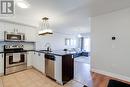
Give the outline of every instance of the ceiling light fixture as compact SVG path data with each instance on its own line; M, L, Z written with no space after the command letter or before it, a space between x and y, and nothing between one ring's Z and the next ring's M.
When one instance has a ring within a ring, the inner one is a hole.
M50 28L49 30L49 23L48 22L49 18L46 17L42 18L42 20L41 29L38 34L40 35L53 34L53 32Z
M18 7L23 8L29 8L30 5L27 1L23 0L16 0L16 3Z

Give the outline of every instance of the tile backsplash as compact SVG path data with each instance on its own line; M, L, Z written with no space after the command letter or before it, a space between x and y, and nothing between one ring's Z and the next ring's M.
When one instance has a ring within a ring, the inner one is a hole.
M3 42L1 43L0 44L0 52L4 51L3 50L4 45L16 45L20 44L24 45L24 50L34 50L35 48L35 43L30 43L18 42L5 42L7 43Z

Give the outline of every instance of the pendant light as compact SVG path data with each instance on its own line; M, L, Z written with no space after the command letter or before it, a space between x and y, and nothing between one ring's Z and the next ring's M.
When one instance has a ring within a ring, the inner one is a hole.
M49 18L46 17L42 18L42 20L41 29L38 34L41 35L53 34L53 32L50 28L49 30L49 23L48 22Z

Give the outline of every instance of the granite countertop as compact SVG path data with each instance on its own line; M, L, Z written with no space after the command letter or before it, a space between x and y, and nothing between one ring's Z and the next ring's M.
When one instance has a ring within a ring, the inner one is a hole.
M35 51L38 52L43 53L50 54L54 55L59 56L67 55L77 53L75 52L71 52L67 51L57 50L51 52L47 51L39 50L40 51Z
M32 51L41 53L50 54L58 56L68 55L71 54L75 54L76 52L75 51L71 52L67 51L59 50L52 51L52 52L44 50L24 50L24 52L31 52ZM6 52L2 52L1 50L0 54L3 53L4 53Z
M35 50L25 50L21 52L27 52L34 51L35 53ZM8 52L0 51L0 55L2 53L14 53L12 52Z
M3 53L5 53L1 51L0 54Z

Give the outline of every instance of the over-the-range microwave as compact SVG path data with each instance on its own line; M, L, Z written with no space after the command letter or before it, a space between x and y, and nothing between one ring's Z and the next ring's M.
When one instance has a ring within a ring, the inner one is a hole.
M23 33L14 33L4 32L4 40L7 41L24 41L25 39L25 34Z

